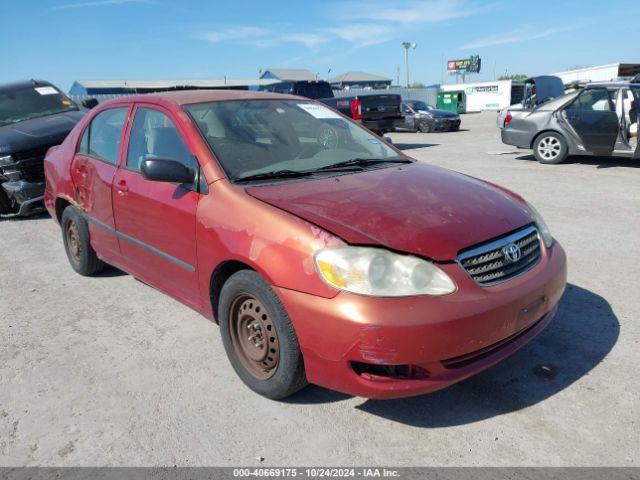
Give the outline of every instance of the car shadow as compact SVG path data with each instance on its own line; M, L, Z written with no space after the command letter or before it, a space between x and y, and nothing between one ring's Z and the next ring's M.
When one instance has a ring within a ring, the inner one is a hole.
M600 169L621 167L626 168L640 168L640 160L620 157L605 157L583 156L569 156L562 164L575 164L592 165ZM536 161L535 157L531 154L523 155L515 157L517 160L530 161Z
M581 287L569 284L560 303L557 316L547 328L534 340L514 355L492 368L451 387L430 394L412 398L382 401L378 400L367 400L356 408L380 417L416 427L430 428L462 425L520 410L540 402L565 389L584 376L601 362L613 348L619 336L620 326L616 316L606 299Z
M415 143L394 143L393 145L400 150L418 149L432 147L440 145L441 144Z

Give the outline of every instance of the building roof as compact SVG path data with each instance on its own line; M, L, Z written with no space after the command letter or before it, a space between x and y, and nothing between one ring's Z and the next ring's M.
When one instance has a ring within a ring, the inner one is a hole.
M296 69L274 68L270 68L265 70L261 76L262 80L269 73L275 77L280 80L297 81L311 81L316 80L316 75L309 70L305 69Z
M87 89L92 88L96 89L100 88L147 89L162 89L192 87L200 88L239 87L244 87L252 85L265 85L275 83L275 80L265 79L240 79L218 78L216 79L191 79L169 80L76 80L74 84Z
M344 83L348 82L352 83L357 82L391 82L392 80L388 78L373 74L365 72L349 71L336 76L328 80L329 83Z

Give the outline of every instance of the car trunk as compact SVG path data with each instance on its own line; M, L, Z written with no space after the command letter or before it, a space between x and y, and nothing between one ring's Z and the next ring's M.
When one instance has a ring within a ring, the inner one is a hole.
M357 98L361 103L361 109L363 120L375 120L394 117L401 117L400 105L401 99L399 95L391 94L373 94L358 96Z

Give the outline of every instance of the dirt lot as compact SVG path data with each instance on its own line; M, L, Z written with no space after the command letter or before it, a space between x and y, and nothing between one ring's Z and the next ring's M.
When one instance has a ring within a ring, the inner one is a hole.
M396 144L418 159L502 184L524 195L544 214L556 238L564 245L569 257L569 284L556 319L541 336L509 360L476 377L438 393L406 400L372 401L310 387L283 404L254 395L235 376L225 356L216 326L182 305L123 273L111 269L98 278L76 276L68 265L57 224L47 217L0 220L0 465L478 465L637 465L640 457L640 376L636 373L640 359L640 308L638 259L640 247L640 163L603 159L578 159L560 166L541 166L525 151L516 151L500 143L494 113L464 115L462 131L456 133L392 134Z

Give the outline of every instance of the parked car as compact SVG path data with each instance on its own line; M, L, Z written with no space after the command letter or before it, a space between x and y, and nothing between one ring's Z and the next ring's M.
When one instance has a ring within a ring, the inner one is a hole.
M252 390L271 398L285 398L309 382L354 395L382 398L410 396L440 389L487 368L514 353L544 329L554 315L566 281L566 256L537 211L518 195L496 185L416 161L356 123L319 102L295 96L230 90L171 92L111 100L96 107L74 129L61 146L51 149L45 160L46 179L45 206L60 224L64 246L72 268L81 275L92 275L109 263L179 300L219 324L225 350L236 373ZM333 126L340 131L339 144L330 146L308 135L310 124Z
M43 161L46 151L52 146L60 144L84 114L77 105L52 84L41 80L30 80L0 85L0 214L26 214L41 208L44 188L44 172Z
M499 111L497 119L497 124L500 129L504 128L507 115L512 112L528 112L536 108L543 103L571 92L567 91L567 86L570 91L574 91L578 89L578 84L573 83L569 86L564 85L562 80L556 76L544 75L526 79L524 83L524 89L522 101L506 107Z
M426 133L434 131L458 131L461 121L459 113L445 110L437 109L420 100L404 100L401 105L401 110L404 117L404 122L395 128L398 130L408 130L414 132L421 132Z
M394 130L404 122L400 109L401 101L401 95L383 93L379 94L375 93L342 97L335 97L332 89L329 83L325 81L292 81L290 82L281 82L260 87L262 91L297 95L317 100L339 111L343 114L357 121L376 134L381 136Z
M618 82L616 83L593 83L580 90L542 104L530 111L509 111L501 134L503 143L527 149L533 149L534 156L540 163L551 164L561 163L570 155L617 156L631 158L640 158L640 150L638 146L638 108L640 96L640 83Z

